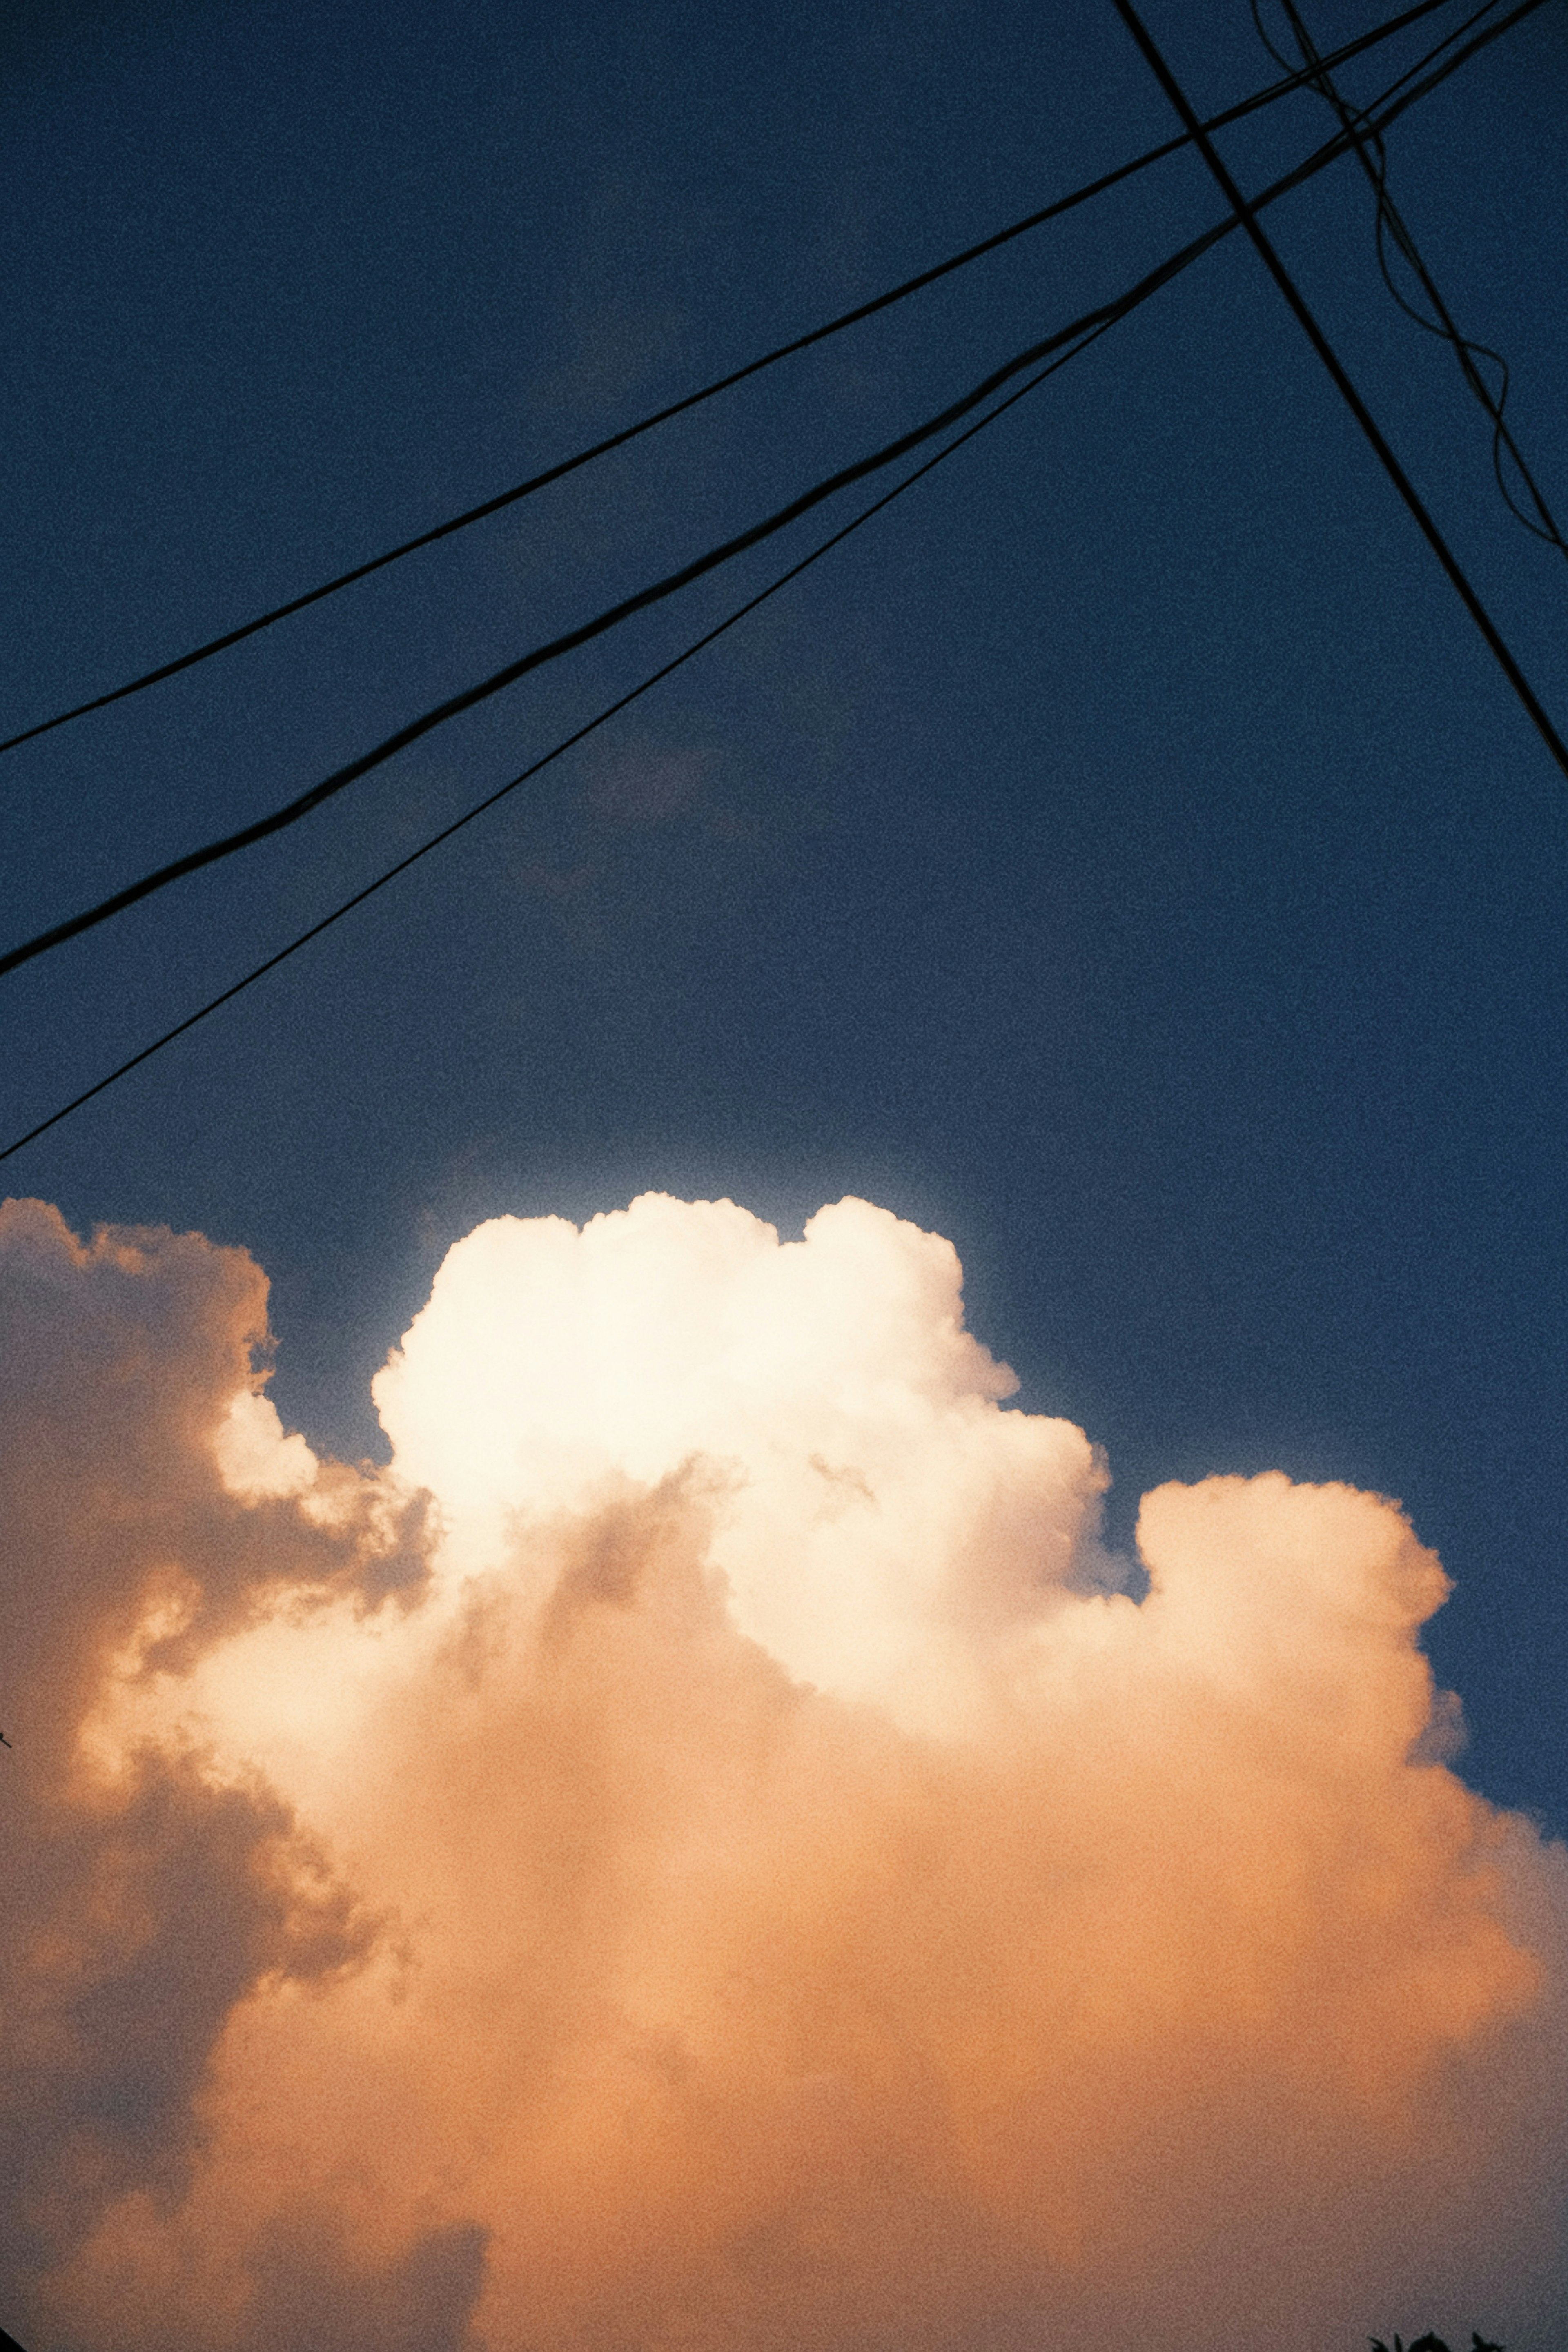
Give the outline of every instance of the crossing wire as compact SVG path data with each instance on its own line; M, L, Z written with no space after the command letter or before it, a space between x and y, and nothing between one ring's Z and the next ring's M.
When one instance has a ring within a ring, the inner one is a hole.
M708 633L516 776L496 790L162 1035L0 1150L0 1161L9 1159L228 1003L584 740L708 646L847 538L1110 329L1115 319L1105 319L882 496ZM1395 91L1421 72L1414 68L1385 91L1376 126L1380 131L1510 24L1528 14L1542 0L1525 0L1503 24L1477 37L1463 53L1387 104ZM1209 239L1238 224L1235 216ZM1310 159L1302 173L1320 167Z
M1221 222L1179 250L1110 304L1101 305L1020 352L942 410L877 450L834 473L763 520L580 625L528 652L427 710L268 815L184 855L0 955L0 977L67 943L195 872L230 857L294 825L400 751L531 674L624 624L772 537L823 503L929 442L982 406L999 389L1101 322L1110 323L1147 299L1237 227L1239 215ZM1521 0L1521 5L1463 47L1378 117L1383 127L1489 40L1545 1ZM1341 131L1253 201L1258 208L1291 191L1353 146L1352 135ZM1422 69L1416 66L1399 79L1407 82ZM1194 122L1194 137L1207 137Z
M1258 205L1245 198L1131 0L1112 2L1231 207L1417 524L1559 768L1568 778L1568 749L1445 537L1356 388L1310 307L1257 217Z
M1466 383L1492 425L1492 467L1499 491L1512 515L1525 529L1568 558L1568 543L1505 417L1511 373L1501 353L1462 334L1404 217L1387 188L1387 154L1383 141L1363 135L1357 139L1357 160L1373 190L1376 205L1375 242L1379 270L1394 301L1417 327L1451 345ZM1354 131L1363 120L1339 91L1327 59L1321 58L1294 0L1279 0L1305 64L1319 69L1314 86L1331 107L1343 128ZM1405 296L1390 269L1388 249L1390 240L1404 259L1432 310L1429 318ZM1251 0L1252 17L1261 41L1283 69L1289 66L1266 32L1259 0ZM1533 514L1521 505L1504 471L1505 453L1522 485ZM1494 393L1479 363L1488 361L1499 372L1499 389Z
M662 681L837 547L1110 329L1116 320L1108 318L1093 327L882 496L714 627L509 782L493 792L195 1011L0 1150L0 1161L9 1159L238 996ZM1400 78L1380 100L1377 127L1383 129L1484 44L1541 1L1526 0L1505 23L1479 37L1466 51L1421 80L1419 65ZM1210 242L1237 225L1235 216L1210 236ZM1394 93L1413 80L1415 84L1394 101ZM1320 167L1310 158L1304 173Z
M563 461L112 689L37 721L0 741L0 755L89 714L163 682L421 550L495 515L777 363L868 319L1033 230L1065 215L1192 142L1185 131L882 293L768 352ZM1417 0L1417 4L1331 53L1321 64L1338 68L1454 0ZM1212 118L1208 129L1225 128L1312 81L1312 72L1304 68ZM1489 0L1480 16L1501 4ZM1472 16L1452 39L1479 19Z

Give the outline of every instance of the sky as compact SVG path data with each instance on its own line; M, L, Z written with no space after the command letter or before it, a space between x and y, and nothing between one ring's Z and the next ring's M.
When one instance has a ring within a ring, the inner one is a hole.
M1247 2326L1339 2343L1435 2323L1545 2347L1568 2300L1552 2260L1563 2171L1544 2110L1564 2063L1562 1230L1564 785L1259 266L1233 238L741 628L247 996L5 1165L5 1313L15 1420L0 1716L18 1758L10 1877L31 1890L4 1964L27 2180L6 2289L29 2352L158 2344L344 2343L726 2347L778 2321L824 2346L1020 2344L1046 2317L1105 2352L1157 2324L1197 2352ZM1110 6L271 5L16 0L0 29L0 273L5 291L0 732L112 685L632 420L1169 135L1170 112ZM768 510L1135 277L1219 215L1201 164L1183 155L911 302L201 670L0 761L0 922L8 943L296 792L408 716ZM621 693L815 541L812 524L431 738L296 830L8 978L0 1110L19 1134ZM1458 320L1509 357L1514 430L1561 510L1568 353L1562 140L1568 22L1554 0L1399 124L1390 182ZM1343 164L1269 215L1285 256L1561 727L1564 563L1508 519L1458 369L1382 288L1364 184ZM1148 16L1205 110L1274 76L1242 0ZM1307 94L1226 140L1254 184L1326 132ZM519 1822L584 1864L487 1906ZM741 1420L727 1402L736 1315L784 1335ZM307 2090L377 2045L377 2117ZM838 1300L864 1307L854 1409L824 1404L845 1377ZM1322 45L1363 30L1370 9L1319 0ZM483 2023L527 2016L489 2084ZM1372 92L1426 32L1345 73ZM427 1787L402 1789L408 1723L430 1751ZM1515 2212L1483 2185L1506 2143Z

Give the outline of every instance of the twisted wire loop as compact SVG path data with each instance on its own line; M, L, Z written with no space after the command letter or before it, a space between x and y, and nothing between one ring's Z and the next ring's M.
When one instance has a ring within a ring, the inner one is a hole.
M1299 51L1300 66L1294 67L1268 33L1261 0L1249 0L1250 16L1261 44L1285 72L1309 68L1309 85L1329 104L1354 144L1357 158L1373 191L1375 250L1380 275L1394 303L1419 329L1451 345L1466 383L1492 425L1492 468L1499 491L1512 515L1531 534L1568 558L1568 543L1504 415L1510 389L1510 371L1501 353L1461 331L1387 185L1388 160L1384 140L1367 114L1344 98L1315 45L1294 0L1278 0ZM1409 270L1428 309L1420 308L1398 283L1390 262L1391 245ZM1486 368L1496 370L1495 386L1487 381Z

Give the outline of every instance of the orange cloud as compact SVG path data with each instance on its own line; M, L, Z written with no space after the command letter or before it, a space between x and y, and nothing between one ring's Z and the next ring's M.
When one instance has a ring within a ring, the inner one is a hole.
M249 1262L191 1238L106 1236L84 1253L45 1210L16 1211L15 1336L42 1353L45 1443L10 1465L42 1568L25 1587L64 1664L38 1668L57 1741L15 1854L32 1906L3 1982L76 2100L121 2101L132 2138L13 2268L42 2339L89 2352L389 2346L415 2352L936 2347L1321 2347L1432 2324L1546 2347L1561 2306L1568 1918L1563 1851L1477 1798L1446 1768L1419 1630L1447 1586L1394 1505L1343 1488L1221 1478L1147 1496L1138 1530L1148 1597L1131 1599L1098 1539L1103 1468L1081 1432L1007 1407L1013 1380L963 1328L960 1268L949 1245L858 1201L823 1211L794 1244L733 1206L648 1197L588 1225L500 1219L458 1244L375 1391L395 1455L380 1478L323 1465L278 1424L250 1373L263 1292ZM70 2042L85 1964L121 1991L144 2074L129 2077L115 2028ZM28 2111L29 2148L79 2147L41 2095ZM79 1541L105 1566L80 1599L67 1551ZM63 1322L39 1298L40 1265L74 1302ZM62 1877L48 1858L64 1838L90 1857Z

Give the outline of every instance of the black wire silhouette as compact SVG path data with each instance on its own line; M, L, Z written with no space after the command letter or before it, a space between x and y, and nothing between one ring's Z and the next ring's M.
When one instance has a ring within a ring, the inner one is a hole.
M1448 2352L1447 2345L1434 2333L1429 2332L1413 2341L1407 2352ZM1505 2352L1505 2347L1484 2340L1478 2331L1473 2331L1471 2352ZM1390 2352L1387 2344L1381 2338L1369 2338L1373 2352ZM1406 2352L1400 2336L1396 2334L1394 2339L1394 2352Z
M839 493L910 454L973 411L1005 383L1097 325L1124 316L1134 299L1147 299L1214 240L1212 232L1151 273L1131 297L1100 307L1014 357L940 412L877 450L826 478L762 520L563 635L534 648L417 717L267 816L184 855L0 956L0 976L9 972L211 864L226 859L300 822L401 751L544 666L564 656L760 544Z
M201 1007L1 1150L0 1162L12 1156L225 1005L574 747L706 648L838 545L1107 331L1113 320L1105 320L1025 383L759 593L502 786L495 790Z
M192 1013L0 1150L0 1162L13 1156L253 985L341 919L673 673L848 537L1116 323L1108 317L1025 383L752 598L532 764L482 800ZM1452 36L1391 84L1376 105L1376 126L1384 129L1483 47L1544 1L1520 0L1512 11L1428 73L1424 68L1459 36ZM1342 133L1256 201L1260 205L1295 186L1347 150ZM1233 215L1186 249L1183 266L1239 226ZM1488 5L1468 21L1461 33L1492 12ZM1134 307L1129 296L1119 316Z
M1258 218L1258 205L1242 194L1131 0L1112 1L1181 121L1192 131L1198 152L1436 556L1560 770L1568 779L1568 748L1440 529L1362 397Z
M1190 143L1184 132L893 288L791 341L555 465L121 685L22 729L0 742L0 755L68 723L166 680L416 551L503 510L771 366L873 316L1096 196ZM1325 62L1337 67L1369 49L1452 0L1416 0L1416 5L1333 51ZM1311 81L1310 69L1286 68L1286 79L1215 116L1208 128L1225 128Z
M1294 0L1279 0L1306 67L1314 70L1313 86L1333 109L1342 125L1355 136L1357 158L1373 189L1375 201L1375 241L1379 269L1388 291L1402 311L1423 331L1451 345L1468 387L1492 424L1492 467L1502 499L1524 528L1568 558L1568 544L1504 416L1510 383L1509 365L1500 353L1461 332L1387 186L1387 154L1382 137L1367 131L1365 116L1348 103L1332 80L1328 59L1320 57ZM1428 316L1405 296L1390 268L1389 246L1391 241L1410 270L1433 314ZM1260 0L1249 0L1252 16L1261 42L1282 68L1288 62L1268 33ZM1507 475L1505 454L1532 512L1521 504ZM1495 392L1483 372L1483 361L1498 372Z
M1100 323L1111 323L1151 297L1238 225L1232 217L1192 241L1110 304L1101 305L1016 355L941 411L869 455L839 469L766 518L573 629L512 660L485 678L430 709L268 815L174 859L79 913L0 954L0 977L81 935L188 876L289 828L400 751L536 670L592 641L764 541L830 499L922 446L984 404L999 388ZM1512 12L1467 45L1378 116L1381 129L1489 40L1544 1L1522 0ZM1354 137L1342 131L1252 201L1255 209L1273 202L1355 146ZM1489 0L1461 31L1490 14L1498 0ZM1517 685L1521 675L1505 648L1500 656ZM1390 87L1394 90L1421 73L1425 59ZM1194 120L1191 135L1203 144L1207 135ZM1455 33L1428 54L1435 57L1459 37Z

